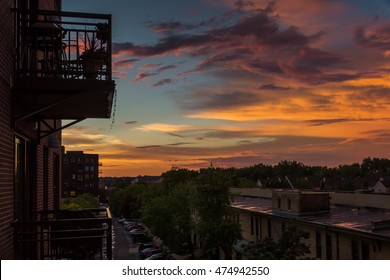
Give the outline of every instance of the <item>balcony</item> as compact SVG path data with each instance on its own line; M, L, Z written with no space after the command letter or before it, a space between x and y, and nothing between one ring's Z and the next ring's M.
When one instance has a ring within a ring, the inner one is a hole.
M86 118L110 118L116 85L112 79L111 16L109 15L37 10L38 11L15 10L16 36L15 70L13 87L15 122L26 119L40 120L47 119L75 119L80 121Z
M74 259L78 260L85 259L112 259L112 220L109 208L106 209L66 210L46 211L42 211L38 220L33 222L23 222L17 221L13 223L15 234L15 245L18 259Z

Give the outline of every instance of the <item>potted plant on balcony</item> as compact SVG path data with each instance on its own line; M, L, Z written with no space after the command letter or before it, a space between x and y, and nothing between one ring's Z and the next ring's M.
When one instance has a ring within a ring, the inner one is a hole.
M109 35L108 30L108 24L98 23L96 26L95 30L90 33L85 33L85 37L81 39L84 41L84 51L80 54L79 58L81 62L83 69L83 75L88 79L96 79L103 66L109 64L108 58L109 58L107 49L106 47Z

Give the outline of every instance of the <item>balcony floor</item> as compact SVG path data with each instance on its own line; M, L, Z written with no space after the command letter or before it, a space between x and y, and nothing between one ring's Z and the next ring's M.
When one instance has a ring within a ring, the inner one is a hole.
M15 80L13 88L16 105L16 119L25 116L32 115L37 118L46 119L71 119L94 118L110 118L113 99L115 88L115 84L113 80L77 79L71 80L56 78L19 78Z

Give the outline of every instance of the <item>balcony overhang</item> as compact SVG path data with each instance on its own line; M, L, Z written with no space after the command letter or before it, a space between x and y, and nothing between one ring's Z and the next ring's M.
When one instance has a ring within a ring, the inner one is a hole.
M111 80L98 80L78 79L72 80L49 78L16 78L13 90L15 105L15 119L16 121L32 117L35 119L74 119L97 118L110 118L115 90L115 83Z
M110 118L115 91L115 83L112 79L111 15L40 10L23 10L15 9L15 35L16 41L15 70L13 84L13 100L14 122L29 120L41 122L45 120L73 120L80 121L87 118Z

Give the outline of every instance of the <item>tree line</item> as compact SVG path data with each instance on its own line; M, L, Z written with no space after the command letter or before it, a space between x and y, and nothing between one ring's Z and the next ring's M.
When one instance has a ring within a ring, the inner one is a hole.
M153 236L157 236L172 252L180 254L191 254L194 258L194 251L193 236L196 235L200 248L202 258L217 258L219 250L223 251L225 259L231 259L233 244L242 239L240 226L237 214L229 207L233 197L229 191L232 180L231 174L226 173L226 169L214 168L208 168L195 171L184 169L172 170L162 174L163 179L162 183L149 185L135 184L117 189L110 197L109 203L112 213L116 216L142 220L149 228ZM295 258L304 255L310 249L300 241L306 238L305 234L295 229L291 229L277 242L266 239L261 243L248 245L244 250L255 259L274 257L278 259L283 258ZM284 250L288 236L296 236L290 245L295 248L293 252ZM267 253L263 250L270 250L274 249Z

